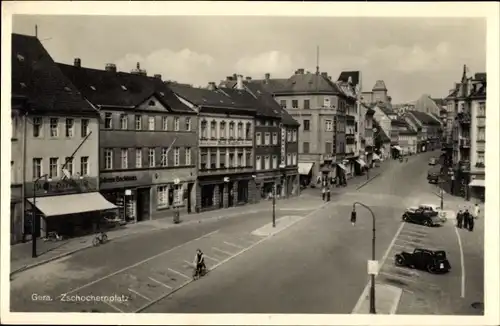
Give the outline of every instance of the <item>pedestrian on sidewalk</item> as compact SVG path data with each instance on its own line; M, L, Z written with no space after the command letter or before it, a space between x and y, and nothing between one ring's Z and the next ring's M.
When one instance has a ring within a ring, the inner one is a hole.
M327 190L327 201L329 202L331 198L330 187L328 187Z
M477 202L474 207L474 211L472 212L474 212L473 217L476 219L478 219L480 214L480 208Z
M458 228L462 228L463 222L463 213L461 209L460 209L456 215L457 225Z
M475 222L474 219L476 218L471 214L469 214L470 218L469 216L468 229L471 233L473 231Z
M469 211L467 210L469 209L465 209L465 212L463 214L463 226L465 229L469 229L470 215Z
M326 190L325 187L322 187L322 200L325 201L326 194Z

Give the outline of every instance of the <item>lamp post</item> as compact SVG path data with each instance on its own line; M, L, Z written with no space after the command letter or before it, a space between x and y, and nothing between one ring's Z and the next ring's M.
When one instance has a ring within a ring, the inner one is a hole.
M376 230L375 226L376 224L376 220L375 215L371 208L364 204L360 202L353 202L353 209L351 215L351 222L353 226L355 225L357 216L355 208L356 204L365 208L371 213L372 219L372 255L371 265L369 261L368 266L374 270L369 271L371 277L370 300L370 314L376 314L375 301L375 277L377 264L375 260Z
M37 229L36 206L36 193L38 182L44 178L45 182L42 187L43 188L46 193L47 193L49 184L48 183L52 179L48 178L48 174L45 174L41 176L34 180L33 191L32 215L32 258L36 258L37 256L37 246L36 237Z
M275 213L276 201L277 185L277 181L275 180L273 188L273 203L272 218L272 222L273 228L276 227L276 220Z

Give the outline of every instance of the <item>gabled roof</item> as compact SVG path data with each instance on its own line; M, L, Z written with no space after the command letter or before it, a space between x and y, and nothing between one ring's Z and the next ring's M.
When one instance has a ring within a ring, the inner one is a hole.
M376 119L373 119L373 127L377 129L377 132L375 133L382 142L382 143L386 143L391 141L391 140L384 131Z
M423 124L428 125L441 125L439 121L436 121L436 118L434 118L430 115L424 112L416 111L408 111L406 112L412 114L415 118Z
M358 71L342 71L338 79L338 81L348 82L350 76L352 83L352 85L359 85L360 81L360 72Z
M377 80L373 88L372 87L372 91L387 91L387 89L384 81L382 80Z
M18 34L12 34L12 97L22 96L27 98L31 109L40 112L69 112L76 113L80 112L91 113L97 113L97 111L86 101L78 90L66 76L60 70L44 47L36 37Z
M276 94L304 94L323 93L335 95L340 95L342 94L340 90L337 85L327 78L320 74L311 73L297 73L291 76L283 85L280 89L274 92Z
M390 115L394 115L397 113L392 110L392 106L388 105L387 105L384 103L379 103L377 104L376 104L372 107L377 107L385 114L389 116Z
M96 106L106 106L133 109L152 96L156 96L163 105L175 112L196 113L178 99L169 87L160 79L141 75L122 72L116 72L73 66L74 65L58 64L61 70L78 88L87 99Z
M268 78L270 79L256 79L246 80L243 82L248 83L260 85L268 92L272 94L282 89L283 85L287 82L288 79L284 78L272 78L274 79ZM230 80L225 80L221 81L219 85L221 87L226 87L230 88L234 87L237 83L238 82L234 79Z
M446 101L444 99L438 98L430 98L439 106L446 106Z

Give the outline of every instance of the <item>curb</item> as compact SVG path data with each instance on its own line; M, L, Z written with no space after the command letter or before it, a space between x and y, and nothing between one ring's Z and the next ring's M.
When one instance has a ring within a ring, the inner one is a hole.
M380 172L376 174L376 175L369 179L364 182L355 189L358 190L362 188L372 181L373 180L382 174L382 171L380 171Z

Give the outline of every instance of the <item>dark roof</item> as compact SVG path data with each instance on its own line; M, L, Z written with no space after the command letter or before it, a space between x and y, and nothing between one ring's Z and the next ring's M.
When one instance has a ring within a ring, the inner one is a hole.
M163 105L175 112L195 113L178 99L170 88L160 79L141 75L122 72L114 72L63 64L57 64L65 75L70 78L86 98L95 105L102 106L120 107L132 109L139 105L152 96L156 96Z
M44 47L36 37L17 34L12 34L12 97L21 96L27 97L30 104L30 108L39 112L69 112L76 113L80 112L93 113L98 112L86 101L78 90L64 74L60 70Z
M387 91L387 89L384 81L382 80L377 80L373 88L372 87L372 91L379 91L377 90Z
M446 101L444 99L438 98L430 98L439 106L446 106Z
M340 90L337 85L328 78L320 74L310 73L296 73L289 78L280 89L274 92L276 94L292 94L323 93L339 95L343 93Z
M383 113L387 115L393 115L397 113L392 110L392 106L390 107L387 105L383 103L379 103L375 105L376 107L380 108Z
M402 126L407 127L408 125L405 120L398 117L398 118L391 120L391 125Z
M482 80L486 81L487 74L484 72L480 73L476 73L474 76L474 79L477 80Z
M430 115L424 112L409 110L410 111L406 111L411 114L419 121L423 124L430 125L440 125L440 123L434 118Z
M248 83L260 85L268 92L272 94L282 89L284 84L286 83L288 79L280 79L276 78L270 79L256 79L246 80L243 82ZM220 82L219 86L224 87L232 88L233 87L237 84L237 81L233 79L231 80L227 80L227 79Z
M487 89L486 85L486 81L483 83L481 83L480 87L478 87L474 92L474 88L472 91L469 97L472 98L486 98L486 89ZM485 78L484 80L486 80L486 75Z
M375 133L382 142L382 143L386 143L391 141L391 140L380 126L380 125L376 119L373 119L373 127L377 129L377 132Z
M353 86L354 85L358 85L360 81L360 72L358 71L342 71L338 79L338 81L348 82L349 78L350 76L351 78Z
M456 84L454 89L450 91L450 92L445 99L451 99L457 96L460 89L460 84Z

